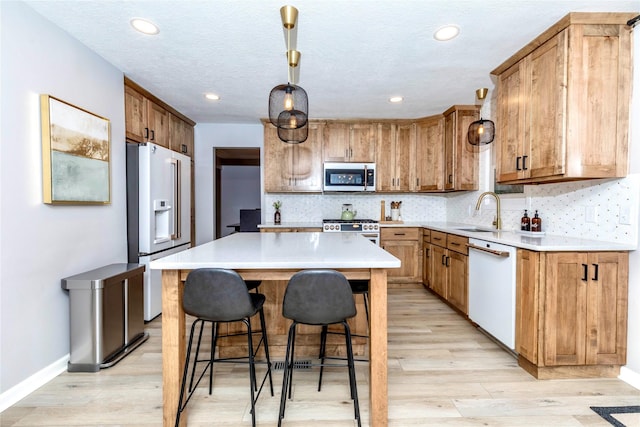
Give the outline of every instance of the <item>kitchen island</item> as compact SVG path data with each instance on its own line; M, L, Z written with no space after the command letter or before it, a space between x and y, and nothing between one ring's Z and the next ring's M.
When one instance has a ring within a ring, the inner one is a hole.
M369 290L370 318L369 366L370 426L386 426L388 417L387 372L387 269L400 267L400 260L356 233L237 233L152 262L149 268L162 270L162 307L163 401L163 426L174 425L186 349L185 330L185 314L182 308L182 297L184 282L189 271L200 268L224 268L236 270L245 280L287 280L298 271L306 269L333 269L341 271L348 279L364 279L370 281ZM181 425L186 425L187 415L186 411L181 418Z

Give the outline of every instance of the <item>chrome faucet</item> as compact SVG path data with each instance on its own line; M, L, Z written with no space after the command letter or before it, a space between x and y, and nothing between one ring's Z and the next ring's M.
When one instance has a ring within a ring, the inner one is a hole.
M500 203L500 199L496 193L492 192L483 192L479 197L475 208L477 212L480 209L481 203L484 197L488 195L493 196L496 200L496 216L492 224L499 230L501 229L501 224Z

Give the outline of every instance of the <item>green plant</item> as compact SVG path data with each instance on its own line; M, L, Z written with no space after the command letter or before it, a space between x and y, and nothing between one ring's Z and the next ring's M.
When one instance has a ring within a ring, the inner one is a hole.
M279 210L281 208L282 204L283 203L279 200L273 203L273 207L277 210Z

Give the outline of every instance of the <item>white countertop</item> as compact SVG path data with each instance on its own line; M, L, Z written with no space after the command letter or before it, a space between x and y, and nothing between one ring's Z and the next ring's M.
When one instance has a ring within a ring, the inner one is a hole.
M459 228L473 228L478 226L468 224L441 222L426 223L421 223L422 227L445 232L507 245L537 251L625 251L634 250L638 247L632 244L620 243L553 235L534 236L521 234L515 231L466 231Z
M324 268L336 269L347 268L399 268L401 264L400 260L357 233L296 232L298 233L236 233L151 262L150 269L186 269L209 268L248 269L301 269Z

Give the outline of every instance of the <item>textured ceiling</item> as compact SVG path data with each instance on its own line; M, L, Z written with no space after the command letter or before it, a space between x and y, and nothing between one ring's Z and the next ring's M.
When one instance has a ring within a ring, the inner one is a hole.
M489 72L570 11L639 12L639 0L377 0L297 0L291 2L267 0L99 1L27 1L27 4L106 59L131 79L198 123L255 123L268 114L267 101L271 88L287 81L288 74L284 33L279 12L281 5L290 4L298 8L297 47L302 54L297 81L309 94L310 118L416 118L440 113L453 104L474 104L476 88L488 87L492 96L494 85ZM128 23L132 17L144 17L161 27L158 36L145 36L134 31ZM461 29L460 35L451 42L434 41L433 32L443 24L457 24ZM205 92L216 92L222 98L214 103L203 98ZM390 104L387 99L394 94L404 96L403 104Z

